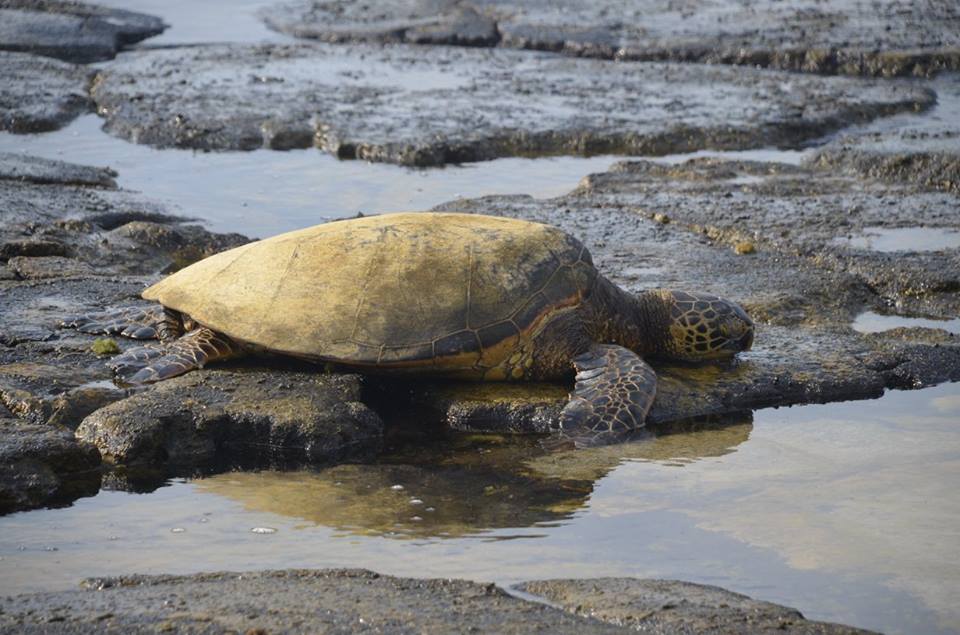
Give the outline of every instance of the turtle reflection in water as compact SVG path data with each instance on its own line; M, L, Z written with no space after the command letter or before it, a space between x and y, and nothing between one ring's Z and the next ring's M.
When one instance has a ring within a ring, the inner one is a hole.
M752 429L752 415L745 414L713 422L690 422L671 424L637 441L558 453L546 452L536 443L490 435L456 435L449 438L412 438L371 464L343 464L317 470L285 471L229 472L195 480L196 491L238 501L246 511L274 514L356 535L384 536L395 539L454 538L498 532L490 537L500 540L533 535L529 532L506 531L566 522L586 505L598 481L625 461L647 461L669 466L685 465L705 458L725 456L747 441Z
M259 352L283 354L363 372L418 373L488 381L562 379L576 371L576 385L561 415L561 434L581 445L607 443L642 425L655 396L656 376L645 356L694 361L729 358L752 345L754 324L739 305L708 294L657 289L634 295L621 289L597 272L587 249L575 238L553 226L492 216L446 213L402 213L339 221L291 232L222 252L183 269L145 290L143 298L158 301L162 307L126 309L65 319L63 324L87 332L161 339L162 345L131 350L114 360L120 378L132 384L160 381L202 367L205 363Z

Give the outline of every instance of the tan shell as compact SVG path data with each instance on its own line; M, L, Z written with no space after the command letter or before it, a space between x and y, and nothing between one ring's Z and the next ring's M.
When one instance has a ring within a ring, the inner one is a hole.
M596 277L588 252L576 239L551 226L490 216L444 213L400 213L333 222L272 237L209 257L174 274L147 289L142 296L187 314L198 322L238 340L285 354L365 365L400 366L440 365L452 368L492 367L515 348L515 343L553 311L578 304Z

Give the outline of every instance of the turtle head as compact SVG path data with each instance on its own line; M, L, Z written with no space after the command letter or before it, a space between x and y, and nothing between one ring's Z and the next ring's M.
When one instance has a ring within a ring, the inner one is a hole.
M749 350L753 342L754 324L742 307L731 301L705 293L661 289L654 292L662 299L668 316L667 320L666 355L684 361L714 360L730 358L739 352Z

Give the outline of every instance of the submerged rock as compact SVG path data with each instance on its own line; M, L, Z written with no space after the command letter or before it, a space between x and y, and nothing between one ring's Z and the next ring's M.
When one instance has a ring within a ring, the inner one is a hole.
M709 148L728 149L797 144L853 123L904 110L923 109L933 104L934 95L925 89L843 78L829 78L699 65L665 64L619 64L501 50L354 45L244 46L219 45L131 53L112 63L95 80L91 93L108 131L129 140L157 146L221 150L281 149L316 146L339 157L422 166L537 154L664 154Z
M452 579L416 579L385 576L367 570L275 570L249 573L203 573L190 576L128 576L86 580L82 590L16 596L3 600L0 625L9 628L42 628L46 632L75 632L89 629L119 631L142 629L265 632L295 631L324 632L468 632L526 633L539 632L580 634L634 632L635 623L652 626L654 633L704 632L866 633L860 629L806 620L797 611L715 588L667 581L622 579L572 580L525 584L551 594L560 590L592 599L598 608L596 615L576 614L574 609L557 608L531 599L520 599L492 584ZM657 604L650 616L633 615L633 622L622 620L636 607ZM705 626L716 630L697 631Z
M76 441L70 430L54 424L32 424L19 419L0 418L0 514L45 505L69 502L79 497L93 495L98 491L100 483L100 455L94 446Z
M866 4L853 1L833 2L826 6L806 0L765 0L737 5L718 5L708 0L693 0L678 4L648 0L580 2L576 0L549 1L507 0L392 0L370 3L352 0L293 0L260 11L267 26L295 36L333 42L357 41L504 47L562 52L569 55L626 60L675 60L749 65L819 73L887 76L930 75L946 69L960 70L960 8L948 0L919 3L891 0Z
M121 48L161 33L167 27L161 19L150 15L67 0L0 0L0 49L33 53L79 63L85 63L112 59Z
M19 134L50 131L61 128L82 113L93 109L86 88L93 73L88 69L70 64L23 53L0 51L0 66L3 70L3 80L0 84L0 130Z
M273 454L314 462L328 461L367 452L379 446L383 426L378 416L360 402L360 378L355 375L240 369L195 372L163 382L121 401L102 408L86 418L77 430L78 438L96 444L105 458L117 463L194 463L212 459L218 454L232 453L269 457Z

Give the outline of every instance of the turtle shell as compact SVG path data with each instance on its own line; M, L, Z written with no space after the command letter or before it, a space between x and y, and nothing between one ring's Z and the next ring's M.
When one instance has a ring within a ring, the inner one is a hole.
M495 366L552 314L579 304L597 276L588 252L578 240L552 226L499 217L449 213L398 213L332 222L258 241L209 257L175 273L145 290L142 296L191 316L195 321L240 341L280 353L359 365L399 366L426 365L463 369Z

